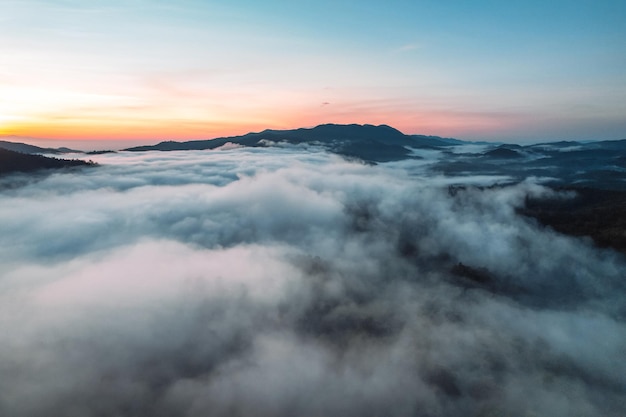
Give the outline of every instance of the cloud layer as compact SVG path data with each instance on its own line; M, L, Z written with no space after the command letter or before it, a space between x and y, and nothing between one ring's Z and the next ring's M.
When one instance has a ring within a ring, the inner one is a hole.
M195 416L212 415L309 416L324 415L369 416L619 415L626 410L626 365L623 360L626 349L624 259L614 252L594 249L589 242L557 235L516 214L526 196L552 193L531 181L504 187L450 187L450 178L424 176L400 163L373 167L347 162L324 153L286 147L267 149L231 149L216 151L97 155L102 167L73 174L57 174L31 181L15 177L3 180L0 195L0 332L0 414L15 416ZM479 177L453 180L489 184L499 178Z

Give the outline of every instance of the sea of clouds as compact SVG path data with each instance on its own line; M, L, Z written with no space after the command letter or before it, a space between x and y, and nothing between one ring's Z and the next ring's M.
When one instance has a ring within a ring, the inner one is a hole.
M91 156L101 166L39 177L11 176L0 181L0 415L6 416L383 416L623 416L626 410L626 262L622 254L594 248L590 240L562 236L516 213L527 196L548 196L554 193L532 180L505 186L489 186L507 181L501 177L448 178L426 173L427 162L408 161L372 166L297 147L172 152L122 153Z

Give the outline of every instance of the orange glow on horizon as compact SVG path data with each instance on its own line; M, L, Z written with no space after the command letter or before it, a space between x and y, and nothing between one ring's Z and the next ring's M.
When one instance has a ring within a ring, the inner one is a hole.
M83 118L76 116L58 116L44 118L0 121L0 136L12 136L59 140L140 140L151 141L174 140L197 140L228 136L233 136L270 129L282 129L307 128L326 123L349 124L387 124L406 134L419 134L465 138L486 134L492 137L517 127L524 121L522 116L482 112L462 112L445 110L403 109L398 105L346 102L331 106L293 106L289 112L274 110L252 111L237 118L227 115L220 119L216 116L207 120L196 118L166 118L144 113L132 120L132 113L122 118L117 114L105 114L102 118L95 115Z

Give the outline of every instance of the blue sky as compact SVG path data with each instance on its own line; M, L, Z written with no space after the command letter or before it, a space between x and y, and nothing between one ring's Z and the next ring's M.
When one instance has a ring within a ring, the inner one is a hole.
M376 2L338 1L176 1L0 1L0 134L63 139L135 139L140 140L204 138L268 128L292 128L329 122L389 124L407 132L477 139L521 142L569 139L618 139L626 136L626 1L471 1L398 1Z

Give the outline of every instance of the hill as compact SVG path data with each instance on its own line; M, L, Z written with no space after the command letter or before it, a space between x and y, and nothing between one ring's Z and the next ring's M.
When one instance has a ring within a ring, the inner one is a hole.
M411 157L411 148L439 148L453 146L463 143L454 139L447 139L434 136L406 135L396 129L386 125L350 125L324 124L311 128L302 128L290 130L270 130L238 136L182 142L168 141L151 146L141 146L124 149L128 151L152 151L199 150L216 149L228 143L251 147L265 147L280 143L319 145L332 152L349 157L359 158L371 162L382 162L405 159Z
M77 153L82 153L81 151L73 150L65 147L57 148L44 148L37 146L19 142L15 142L0 140L0 148L25 154L39 154L43 153L50 154Z
M27 154L13 151L8 149L0 148L0 175L16 172L31 172L46 169L54 169L85 166L94 166L94 162L88 162L80 160L72 160L53 158L32 154Z

